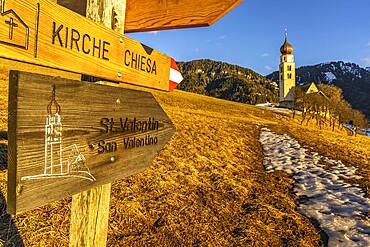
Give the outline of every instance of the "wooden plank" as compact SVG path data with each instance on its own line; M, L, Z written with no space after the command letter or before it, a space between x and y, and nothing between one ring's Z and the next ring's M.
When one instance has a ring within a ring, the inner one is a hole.
M70 240L69 245L70 247L89 246L99 246L103 247L106 246L108 229L109 209L111 187L111 183L109 183L90 190L82 192L76 195L72 196L71 218L70 233Z
M81 79L81 75L76 73L68 72L61 70L54 69L36 65L27 63L20 62L18 61L1 58L0 59L0 70L4 71L17 70L34 73L48 75L52 75L58 77L75 80L79 80ZM4 81L9 81L9 72L6 73L4 77ZM117 85L116 83L113 84Z
M108 80L127 83L166 91L170 90L170 70L172 59L166 55L156 51L142 44L94 22L59 5L46 0L1 0L0 33L0 57L16 60L88 75Z
M133 32L154 31L171 29L195 27L210 26L242 2L244 0L225 0L221 1L217 0L205 0L201 1L187 0L161 0L157 1L147 0L128 0L127 5L125 25L125 33ZM83 2L90 1L92 0L58 0L58 2L72 10L85 13L85 12L78 7Z
M44 74L52 74L56 76L71 79L75 79L81 78L81 75L63 71L52 69L34 65L6 59L0 58L0 70L5 71L10 71L11 69L16 70L20 70L37 73ZM16 106L16 102L14 101L9 103L8 107L6 104L1 105L2 109L5 109L6 107L13 108ZM15 128L11 128L10 131L14 131L9 135L9 132L2 133L2 136L6 136L7 140L9 136L14 136L15 132L14 133ZM16 140L10 138L8 142L10 146L16 145ZM7 72L2 79L5 81L9 81L9 75ZM14 167L9 166L10 175L15 173ZM17 92L13 91L9 91L9 95L13 95ZM10 195L8 192L9 197L15 198L15 195ZM13 86L10 90L14 90ZM8 121L6 118L3 120ZM8 154L11 155L13 154Z
M138 91L101 85L21 72L12 71L10 76L9 95L9 148L8 209L10 213L17 214L56 200L66 197L91 188L117 180L142 171L148 167L152 160L168 141L175 132L175 127L160 106L149 92Z

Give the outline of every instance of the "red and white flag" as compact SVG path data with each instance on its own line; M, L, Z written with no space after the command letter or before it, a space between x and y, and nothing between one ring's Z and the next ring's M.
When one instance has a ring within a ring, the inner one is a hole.
M170 71L169 86L169 90L170 92L174 90L177 86L183 79L183 78L174 59L172 57L171 60Z

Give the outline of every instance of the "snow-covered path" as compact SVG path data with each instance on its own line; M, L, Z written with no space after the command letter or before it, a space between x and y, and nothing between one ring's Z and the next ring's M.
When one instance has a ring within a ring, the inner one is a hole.
M298 209L299 212L315 219L320 223L320 227L329 235L329 246L370 246L370 219L364 215L370 211L370 200L366 198L363 190L356 186L343 182L344 178L362 178L355 174L356 167L347 167L343 165L341 161L332 160L328 158L312 152L300 146L298 142L286 135L278 135L271 132L267 128L262 128L260 137L260 141L264 149L265 153L264 166L267 171L282 170L291 174L296 181L294 189L295 193L300 197ZM324 164L329 164L331 168L323 170Z

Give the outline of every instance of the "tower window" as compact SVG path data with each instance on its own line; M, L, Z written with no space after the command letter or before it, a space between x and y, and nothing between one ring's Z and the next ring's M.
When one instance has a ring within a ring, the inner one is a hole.
M290 65L288 65L287 68L288 71L291 71L292 70L292 66Z
M287 60L285 56L284 57L284 62L288 61Z
M292 79L292 74L290 73L288 73L287 76L288 79Z

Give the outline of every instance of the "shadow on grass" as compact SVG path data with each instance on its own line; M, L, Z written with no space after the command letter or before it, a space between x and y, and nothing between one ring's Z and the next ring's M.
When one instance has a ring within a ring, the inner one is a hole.
M6 212L6 202L4 197L2 193L0 191L0 246L9 247L13 246L16 247L24 247L24 244L20 234L14 223L14 221L11 215Z
M4 170L7 169L8 158L6 157L8 157L7 152L8 154L8 148L6 144L0 143L0 170Z
M0 140L8 140L8 132L6 131L0 131Z
M0 247L4 246L5 247L23 247L24 245L23 241L19 232L14 223L13 217L9 214L8 214L6 210L7 206L5 198L0 190ZM0 144L0 171L7 169L7 156L8 150L6 144ZM0 135L2 134L0 131Z

